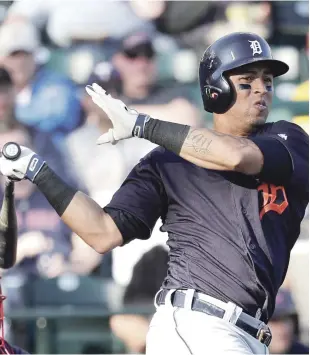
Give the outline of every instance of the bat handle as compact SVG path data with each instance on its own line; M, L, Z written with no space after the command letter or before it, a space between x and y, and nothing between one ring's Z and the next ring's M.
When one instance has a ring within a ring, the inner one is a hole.
M13 195L14 193L14 185L15 187L14 182L16 181L9 179L11 178L7 178L5 181L5 195Z
M14 266L16 260L17 244L17 235L18 231L17 226L17 219L14 200L14 182L7 180L3 198L2 205L0 211L0 268L6 269L10 268Z
M12 160L17 160L20 156L21 154L21 150L20 145L14 142L7 142L2 148L1 152L3 156L7 159Z

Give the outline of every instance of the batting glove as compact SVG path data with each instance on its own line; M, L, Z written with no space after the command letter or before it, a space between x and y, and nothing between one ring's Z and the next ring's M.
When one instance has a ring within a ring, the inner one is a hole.
M91 97L94 103L102 109L113 123L113 128L99 137L96 144L110 143L115 144L120 140L126 139L135 136L142 138L143 136L143 129L145 124L150 117L143 114L139 114L136 110L128 108L121 100L115 99L102 88L98 85L94 83L94 84L86 86L86 91Z
M14 160L10 160L6 158L2 155L0 158L0 170L1 174L8 177L13 180L18 181L23 179L27 179L33 182L35 178L43 166L45 162L43 159L34 152L28 148L20 145L21 153L18 159Z

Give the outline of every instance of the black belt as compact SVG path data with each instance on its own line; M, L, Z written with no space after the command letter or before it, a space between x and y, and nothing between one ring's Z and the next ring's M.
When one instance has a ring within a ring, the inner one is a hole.
M263 322L243 312L242 312L239 317L235 324L235 325L243 330L267 346L270 344L272 337L269 327ZM225 310L218 307L208 302L198 299L194 294L192 305L192 310L201 312L220 318L224 318ZM177 307L183 308L185 303L186 293L176 290L171 296L171 300L172 306ZM158 293L155 301L157 305L164 305L166 296L170 290L164 289Z

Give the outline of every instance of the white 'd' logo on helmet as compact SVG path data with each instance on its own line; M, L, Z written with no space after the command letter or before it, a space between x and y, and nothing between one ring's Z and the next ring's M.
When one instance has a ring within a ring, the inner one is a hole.
M251 40L248 41L252 44L250 46L253 51L253 55L252 53L253 57L255 54L260 54L262 53L262 49L260 44L257 40L253 41L249 41Z

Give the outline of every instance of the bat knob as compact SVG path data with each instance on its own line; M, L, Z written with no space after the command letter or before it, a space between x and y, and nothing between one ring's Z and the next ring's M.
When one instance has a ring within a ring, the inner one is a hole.
M5 158L10 160L14 160L18 159L21 153L21 149L19 145L17 143L11 142L7 142L2 148L2 153Z

